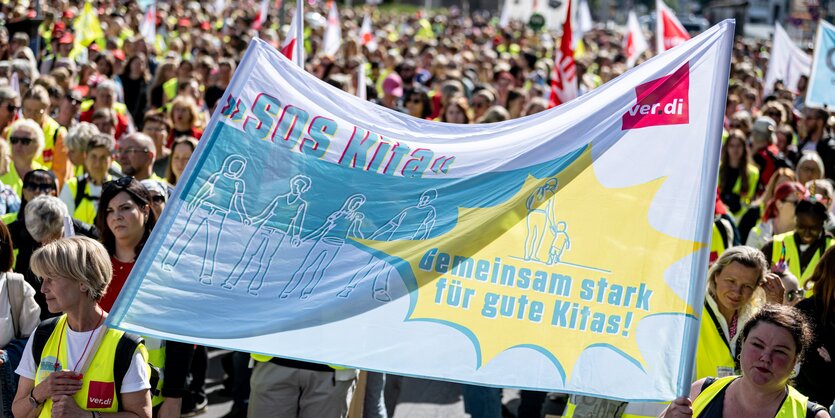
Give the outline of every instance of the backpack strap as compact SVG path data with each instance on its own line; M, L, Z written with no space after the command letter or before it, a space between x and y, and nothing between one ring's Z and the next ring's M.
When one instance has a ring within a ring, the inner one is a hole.
M806 418L815 418L818 412L823 411L828 411L827 408L823 406L812 401L808 401L807 404L807 409Z
M700 392L703 392L711 385L718 380L714 377L707 377L703 383L702 388L701 386Z
M143 339L135 334L128 333L124 333L117 345L116 350L113 369L114 369L114 374L116 394L120 401L121 388L122 382L130 366L134 354L139 345L143 343Z
M34 365L36 370L39 366L45 345L52 334L60 317L54 317L43 321L40 324L36 329L32 336L33 340L32 347L32 353Z
M77 209L80 205L86 194L86 189L88 178L86 174L85 174L78 177L76 193L74 197L75 208ZM74 214L70 214L71 216Z

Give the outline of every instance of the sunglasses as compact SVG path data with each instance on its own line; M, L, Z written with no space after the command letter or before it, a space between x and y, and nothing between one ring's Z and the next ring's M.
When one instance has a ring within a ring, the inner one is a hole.
M27 146L35 140L33 139L28 137L24 137L12 136L9 139L10 143L13 145L20 143L25 146Z
M130 185L133 180L134 182L134 177L130 176L119 178L115 180L109 181L103 184L106 187L115 187L121 189L123 189Z
M15 105L11 103L7 103L6 108L8 112L13 113L14 113L18 111L20 107Z
M24 183L23 188L33 192L49 192L57 190L54 184L44 183Z
M151 196L151 201L156 204L166 203L165 202L166 200L164 196L156 194Z

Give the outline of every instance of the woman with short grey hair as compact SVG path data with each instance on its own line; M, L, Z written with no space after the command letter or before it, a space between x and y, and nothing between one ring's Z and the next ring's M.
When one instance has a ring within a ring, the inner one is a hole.
M27 204L25 210L25 224L27 230L34 240L42 244L48 243L62 237L64 233L64 218L68 216L67 208L60 199L52 196L43 195L37 197Z

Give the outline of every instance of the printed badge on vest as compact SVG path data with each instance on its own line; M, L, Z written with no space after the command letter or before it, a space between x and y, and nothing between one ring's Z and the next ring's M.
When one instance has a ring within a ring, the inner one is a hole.
M103 409L110 408L113 404L115 392L115 382L105 382L91 381L89 385L87 405L86 409Z

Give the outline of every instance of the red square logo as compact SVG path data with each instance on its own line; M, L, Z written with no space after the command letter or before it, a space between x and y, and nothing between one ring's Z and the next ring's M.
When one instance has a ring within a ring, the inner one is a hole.
M685 124L689 124L689 63L686 63L672 74L643 84L636 88L636 103L622 116L622 130L653 126Z
M113 404L115 393L115 386L114 382L105 382L91 381L88 390L87 409L105 409L110 408Z

